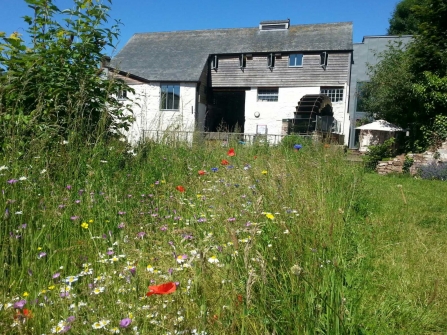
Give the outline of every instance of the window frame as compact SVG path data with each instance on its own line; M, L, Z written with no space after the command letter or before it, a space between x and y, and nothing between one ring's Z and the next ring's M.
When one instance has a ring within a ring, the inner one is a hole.
M292 67L299 68L303 67L304 54L300 53L292 53L294 54L289 54L288 67ZM301 64L299 65L296 64L296 60L299 58L296 56L301 56ZM291 65L292 56L294 56L295 62L294 60L294 65Z
M160 86L160 110L163 111L179 111L180 109L180 84L178 83L161 83ZM168 91L165 97L163 97L164 89L166 87ZM178 98L176 100L176 87L178 90L177 89L178 95L177 93ZM172 87L172 91L169 91L171 87ZM169 95L172 93L172 96ZM168 108L171 107L173 108Z
M127 91L125 90L120 90L117 95L117 100L122 101L124 101L128 99L127 95Z
M218 68L218 57L217 55L213 55L212 57L211 55L211 59L210 63L211 67L213 70L217 70Z
M330 98L332 103L344 102L345 100L344 94L345 92L345 87L341 86L330 86L326 87L320 87L320 94L324 94ZM337 98L341 98L338 101ZM329 91L334 91L332 92L327 92Z
M328 57L328 53L326 52L322 52L320 55L320 66L321 66L325 69L327 67Z
M279 100L279 88L275 87L270 87L266 88L258 88L257 91L257 102L278 102ZM264 97L265 98L260 98L260 96ZM264 91L261 94L260 91ZM274 99L269 99L269 98L273 98Z

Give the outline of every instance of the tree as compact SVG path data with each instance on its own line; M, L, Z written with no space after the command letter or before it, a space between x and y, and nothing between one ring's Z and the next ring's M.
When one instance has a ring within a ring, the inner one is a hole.
M132 90L124 83L105 76L100 66L104 55L105 45L112 46L119 33L117 21L110 29L106 27L109 7L96 0L75 0L73 9L61 10L50 0L24 0L34 12L34 17L24 16L25 21L30 25L27 31L33 43L28 48L18 32L6 37L4 33L0 33L0 115L0 139L4 149L11 145L15 138L23 147L36 138L45 138L60 141L64 139L90 141L114 129L127 126L131 119L125 108L116 97L121 90Z
M388 29L388 35L413 35L418 33L420 23L419 18L415 15L413 10L415 6L420 4L422 0L403 0L397 4L392 16L389 20L390 25Z

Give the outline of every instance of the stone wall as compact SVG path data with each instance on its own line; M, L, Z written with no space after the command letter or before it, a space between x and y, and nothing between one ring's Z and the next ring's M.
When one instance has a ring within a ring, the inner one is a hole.
M447 162L447 142L444 142L440 148L435 152L428 151L424 153L418 154L408 154L407 156L413 159L413 165L411 166L409 171L411 175L416 175L420 167L423 166L429 165L433 163L440 163ZM406 155L400 155L389 161L380 161L377 165L376 170L379 174L383 175L391 173L402 173Z

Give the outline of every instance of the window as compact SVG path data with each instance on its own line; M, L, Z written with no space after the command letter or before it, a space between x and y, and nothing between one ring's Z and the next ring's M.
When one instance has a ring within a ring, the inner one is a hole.
M242 53L239 60L240 62L240 68L242 69L246 68L246 64L247 56L243 54Z
M327 65L328 56L327 52L322 52L320 55L320 66L321 66L325 69Z
M268 68L273 69L275 66L275 55L272 53L270 53L267 58L268 64Z
M324 88L321 88L319 93L327 95L331 100L331 102L342 102L343 100L344 92L344 88L342 87L328 87Z
M365 112L367 111L365 105L365 99L367 98L366 85L369 82L357 82L356 93L356 112Z
M215 55L211 57L211 67L213 70L217 70L218 66L218 59L217 55Z
M180 85L178 84L162 84L161 87L161 109L164 110L179 110L180 92Z
M127 98L127 91L123 90L120 90L118 93L118 100L126 100Z
M289 67L302 67L303 65L303 54L290 54L289 57Z
M277 102L278 100L278 88L269 88L267 89L258 89L258 94L257 99L258 101L267 102Z

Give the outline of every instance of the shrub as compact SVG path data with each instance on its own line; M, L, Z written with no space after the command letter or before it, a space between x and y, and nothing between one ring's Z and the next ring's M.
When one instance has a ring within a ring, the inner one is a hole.
M387 140L382 144L369 146L369 150L363 158L365 164L365 168L369 170L375 170L377 163L385 158L394 156L395 152L394 148L395 138L391 138Z
M423 166L420 169L420 175L422 179L437 180L447 180L447 164L445 163L438 163L434 162L429 165Z

